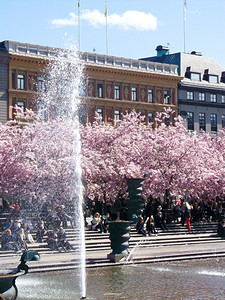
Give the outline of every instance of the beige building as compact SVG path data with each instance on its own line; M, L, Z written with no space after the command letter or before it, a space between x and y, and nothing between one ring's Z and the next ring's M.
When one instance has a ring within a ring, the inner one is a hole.
M177 88L178 84L182 78L177 74L177 66L173 65L114 57L89 53L81 53L81 58L85 64L85 73L87 77L87 84L84 121L93 122L96 111L102 117L105 122L113 124L122 117L122 113L129 112L135 109L145 115L147 122L154 122L154 117L157 111L162 111L166 107L171 107L178 114ZM53 48L29 44L20 43L9 41L0 42L0 69L1 73L0 82L0 121L4 122L9 119L13 119L13 110L11 107L15 105L36 109L36 105L35 100L37 93L43 91L45 78L43 71L46 64L56 54Z

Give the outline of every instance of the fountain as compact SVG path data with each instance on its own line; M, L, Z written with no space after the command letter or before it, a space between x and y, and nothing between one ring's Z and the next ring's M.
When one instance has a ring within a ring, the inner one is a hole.
M45 73L45 75L47 70L46 90L41 93L38 99L38 103L44 108L44 114L49 119L59 119L68 123L69 128L73 129L72 147L73 151L72 156L72 168L73 170L70 182L66 183L70 185L70 197L74 204L74 208L75 222L78 226L76 228L79 233L80 268L80 287L81 299L86 299L86 282L85 259L85 235L83 215L83 195L82 174L80 158L81 145L79 131L79 122L80 94L82 88L83 70L83 65L75 48L75 46L70 46L68 50L57 50L55 58L50 62Z
M15 282L17 277L24 275L28 273L28 266L26 265L27 261L35 261L40 260L40 257L37 251L27 250L21 255L21 260L20 258L21 263L13 270L1 270L0 272L0 297L2 296L1 295L9 290L10 290L13 286L15 291L14 300L16 299L18 294L18 290Z
M118 266L99 268L87 268L88 296L89 300L104 299L224 299L225 287L224 288L225 266L225 259L220 257L218 266L214 258L199 260L179 261L148 264L127 264L122 266ZM35 274L30 274L29 278L31 278L33 284L26 284L26 276L21 276L18 280L18 286L21 291L17 300L60 300L65 299L70 300L75 299L79 299L79 295L74 290L74 275L69 272L65 273L59 273Z

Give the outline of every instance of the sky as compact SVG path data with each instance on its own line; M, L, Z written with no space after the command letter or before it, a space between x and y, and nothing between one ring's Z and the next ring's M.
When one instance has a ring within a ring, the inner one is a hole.
M76 43L78 49L85 52L95 52L99 54L107 54L113 56L137 59L157 55L155 50L158 45L169 46L170 53L200 51L202 55L213 58L220 64L225 67L225 37L224 33L225 23L225 0L186 0L186 7L184 4L185 0L80 0L80 6L78 10L78 0L0 0L0 9L1 13L0 24L0 41L9 40L24 43L61 48L66 48L68 40ZM105 15L107 3L107 20ZM77 25L80 19L80 26Z

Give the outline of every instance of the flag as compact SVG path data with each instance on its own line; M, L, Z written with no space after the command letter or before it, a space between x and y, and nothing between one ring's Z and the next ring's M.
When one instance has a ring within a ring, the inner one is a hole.
M106 0L105 7L105 17L107 17L107 2Z

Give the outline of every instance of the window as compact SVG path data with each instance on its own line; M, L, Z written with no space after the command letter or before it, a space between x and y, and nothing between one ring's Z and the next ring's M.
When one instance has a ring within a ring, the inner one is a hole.
M114 90L114 98L119 100L120 98L120 86L119 85L115 85Z
M26 107L25 106L25 101L19 101L21 100L17 101L17 106L23 108L23 110L24 112Z
M210 114L211 129L211 131L217 132L217 115L215 114Z
M100 117L103 117L103 108L97 108L97 112Z
M215 102L213 103L217 102L216 94L210 94L210 102Z
M131 92L131 100L133 101L137 101L137 88L136 87L132 87Z
M97 84L97 97L99 98L103 98L103 84Z
M210 83L218 83L218 76L216 75L209 75L208 80Z
M40 119L44 121L46 119L46 115L45 106L43 103L38 103L38 112Z
M200 73L191 73L190 76L191 74L190 78L191 80L200 81Z
M205 93L203 93L199 92L199 101L205 101Z
M149 112L148 115L148 123L154 123L153 113L151 112Z
M187 94L187 100L193 100L194 99L193 94L193 92L188 91Z
M169 102L170 96L169 91L165 90L164 93L164 104L169 104Z
M17 88L21 90L24 90L25 88L25 75L21 74L18 74L17 77Z
M148 101L149 103L153 103L153 90L152 89L148 89Z
M97 108L98 120L98 122L102 122L103 120L103 108Z
M201 130L205 131L206 129L205 117L205 113L199 113L199 130Z
M221 101L223 102L221 103L225 103L225 95L222 95Z
M115 110L114 113L114 119L115 125L117 122L118 120L119 122L120 118L120 110Z
M43 92L44 90L44 77L42 76L38 76L38 90L39 92Z
M194 113L192 112L187 112L187 128L188 130L192 130L193 132L194 128Z
M225 128L225 115L222 115L222 128Z

